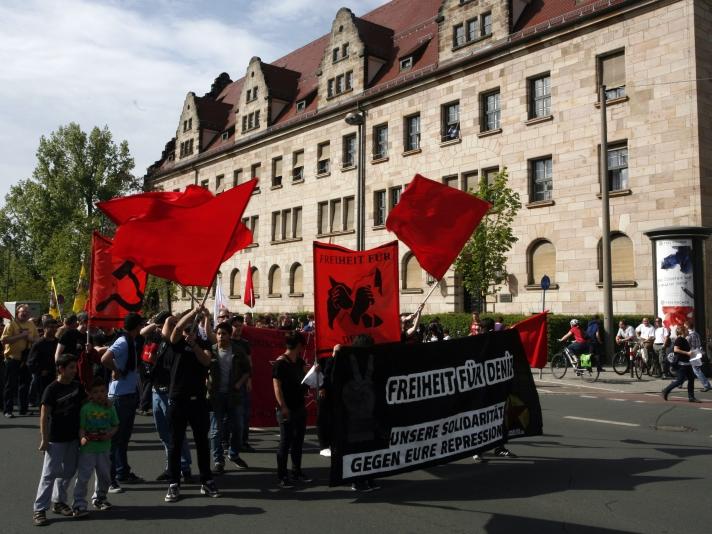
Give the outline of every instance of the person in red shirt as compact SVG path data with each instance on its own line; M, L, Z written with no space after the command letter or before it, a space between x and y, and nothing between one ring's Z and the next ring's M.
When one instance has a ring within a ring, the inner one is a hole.
M570 322L570 329L559 341L563 342L572 337L574 338L574 342L571 343L568 348L577 355L584 353L587 349L588 344L585 338L582 328L581 328L577 319L572 319Z
M479 312L473 311L472 314L472 321L470 327L470 331L469 336L473 336L477 335L481 333L481 322Z

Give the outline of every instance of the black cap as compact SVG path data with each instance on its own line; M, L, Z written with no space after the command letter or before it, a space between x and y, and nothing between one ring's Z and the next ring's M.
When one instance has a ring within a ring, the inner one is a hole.
M167 311L163 311L159 313L158 313L155 318L155 324L159 325L163 325L163 324L166 320L167 319L173 315L169 312Z
M129 332L139 327L143 322L143 318L139 314L131 312L127 315L124 320L124 327L127 332Z
M77 318L79 322L87 322L89 317L87 312L81 312L77 314Z

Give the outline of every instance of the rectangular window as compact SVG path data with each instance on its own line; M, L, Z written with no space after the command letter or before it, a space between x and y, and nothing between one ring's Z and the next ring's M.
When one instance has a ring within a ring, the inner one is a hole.
M233 171L233 187L235 187L241 183L242 177L242 169L238 169Z
M227 131L222 133L221 138L223 141L227 140L229 137L229 131L228 133Z
M321 175L330 172L330 142L325 142L318 145L317 150L317 175Z
M339 60L339 48L334 48L332 51L332 62L335 63Z
M186 132L188 128L187 127L188 121L186 120L184 120L183 125L183 132Z
M259 228L259 216L255 215L250 218L250 228L253 234L253 244L258 244Z
M412 55L404 58L403 57L400 61L400 70L402 71L410 69L413 65L413 59Z
M216 192L219 192L224 183L224 174L222 174L216 176L216 180L215 187Z
M402 186L398 186L389 188L389 211L395 207L399 202L402 189Z
M481 21L481 36L488 36L492 34L492 17L491 13L486 13L481 15L480 19Z
M481 95L481 106L482 110L481 119L481 128L482 132L500 129L500 93L498 88L497 90Z
M552 175L552 157L537 159L531 161L531 185L532 201L546 201L552 199L553 182Z
M281 238L282 240L291 239L292 237L293 224L292 217L292 209L287 209L282 211L282 219Z
M445 176L442 180L444 185L451 187L456 189L459 188L458 181L458 176L456 175L451 175L447 176Z
M474 192L478 190L478 175L476 171L470 171L462 174L462 190L466 192Z
M344 198L344 204L343 208L344 212L344 231L350 231L354 229L355 209L355 199L353 196Z
M344 90L344 75L340 75L336 77L336 94L340 94L345 91Z
M259 181L261 177L261 165L262 164L258 163L257 164L253 164L251 167L251 178L256 178L258 181L258 183L254 190L254 192L259 192L260 188Z
M388 156L388 125L385 124L374 126L373 135L374 144L373 153L373 159L382 159Z
M385 225L386 217L386 190L374 191L374 226L381 226Z
M201 187L203 187L205 189L209 189L209 180L207 179L201 181Z
M259 128L260 124L260 111L258 110L259 111L255 111L254 116L255 114L255 128Z
M306 108L306 100L301 100L297 102L296 109L297 112L301 112L305 110Z
M192 130L192 117L188 119L188 130Z
M457 47L461 46L465 44L465 28L464 24L458 24L453 27L453 47Z
M282 185L282 156L273 158L272 163L272 186L274 187Z
M271 241L281 241L282 223L282 211L277 211L272 213L272 222Z
M494 182L495 179L499 172L499 167L490 167L492 168L483 169L482 174L487 184L491 186Z
M333 78L328 80L327 89L327 93L328 97L333 97L334 95L334 80Z
M625 56L624 51L621 51L603 56L599 56L598 60L599 64L599 83L603 84L606 88L605 94L607 100L625 97Z
M628 151L627 144L623 144L609 147L608 152L608 167L609 191L617 191L629 189L628 172Z
M452 102L441 107L441 141L445 142L450 140L459 139L460 135L459 106L459 102Z
M331 201L330 206L330 232L338 232L342 231L342 210L341 199L336 199Z
M342 58L344 58L348 57L349 53L349 43L344 43L342 46Z
M530 97L529 108L529 119L547 117L551 115L551 79L549 74L534 78L529 80L529 93Z
M329 202L320 202L317 207L318 213L318 222L317 220L318 228L318 234L321 235L329 233L329 228L328 224L329 216Z
M304 179L304 150L300 150L293 153L292 176L292 180L296 182Z
M404 144L406 152L419 149L420 147L420 114L405 117L405 137Z
M298 207L293 209L292 226L292 235L295 240L302 237L302 207Z
M348 71L345 76L345 90L348 91L352 89L353 85L353 73L352 71Z
M478 22L476 17L467 21L466 26L466 38L468 42L474 41L478 36Z
M242 117L242 132L247 131L248 128L247 123L247 117L248 116L244 115Z
M343 137L342 148L342 167L345 168L354 167L356 164L356 134L350 134Z

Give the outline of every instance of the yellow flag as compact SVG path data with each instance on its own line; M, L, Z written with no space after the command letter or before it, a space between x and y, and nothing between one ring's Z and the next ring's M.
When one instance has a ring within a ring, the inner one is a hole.
M84 264L82 262L79 278L77 285L72 311L76 314L85 310L88 292L88 282Z
M58 302L56 286L53 277L51 279L50 297L49 308L49 315L55 319L59 319L61 314L60 313Z

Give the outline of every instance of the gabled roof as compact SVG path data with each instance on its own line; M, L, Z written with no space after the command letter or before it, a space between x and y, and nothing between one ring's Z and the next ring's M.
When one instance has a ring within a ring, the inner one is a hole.
M585 6L596 3L601 0L531 0L530 4L525 8L513 31L514 32L545 22L551 19Z
M371 22L363 18L354 17L354 20L358 33L366 48L367 54L375 56L382 59L387 59L391 57L393 46L393 37L394 33L393 29Z
M233 105L221 101L217 101L208 96L202 97L195 97L197 112L200 122L200 127L218 131L223 130L233 109Z
M286 68L280 67L266 63L261 64L262 69L269 92L271 96L281 100L292 101L296 95L300 73Z

